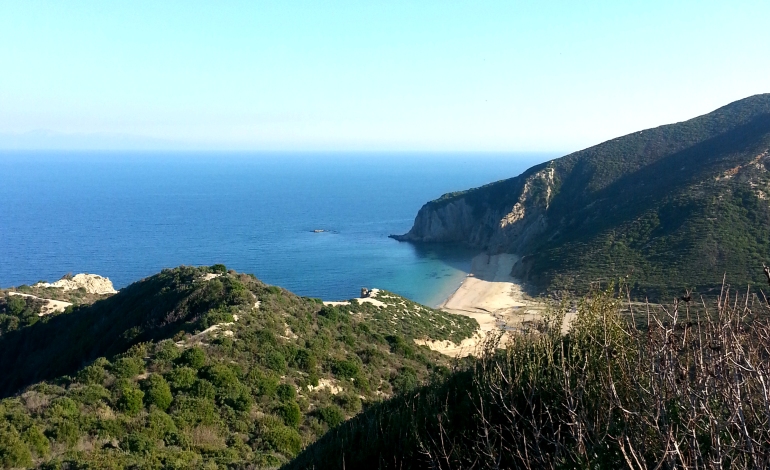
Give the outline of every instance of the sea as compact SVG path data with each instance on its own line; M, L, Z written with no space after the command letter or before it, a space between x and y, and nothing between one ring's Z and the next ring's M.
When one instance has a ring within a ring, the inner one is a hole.
M222 263L240 272L252 273L266 283L282 286L300 295L336 301L358 296L362 287L387 289L426 305L438 305L460 285L476 252L459 246L417 245L391 240L388 235L408 232L421 205L446 193L471 188L514 176L557 155L538 153L341 153L66 152L0 152L0 286L7 287L56 280L68 273L86 272L108 276L118 289L168 267Z

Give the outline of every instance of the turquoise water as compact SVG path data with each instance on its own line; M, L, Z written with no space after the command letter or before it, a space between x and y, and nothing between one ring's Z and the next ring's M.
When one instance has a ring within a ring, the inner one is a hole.
M541 154L488 155L456 154L219 154L209 153L142 154L92 153L0 153L0 287L57 279L66 273L89 272L110 277L118 288L171 266L223 263L235 270L252 273L267 283L284 286L298 294L329 299L345 299L357 296L362 286L388 289L422 303L437 305L457 287L467 271L474 252L456 247L416 246L386 238L389 234L407 232L422 204L447 192L465 189L517 175L530 166L554 156ZM319 228L329 232L312 233Z

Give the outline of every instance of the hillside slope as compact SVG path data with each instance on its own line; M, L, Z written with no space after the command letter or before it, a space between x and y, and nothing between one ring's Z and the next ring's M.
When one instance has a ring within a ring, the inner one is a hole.
M347 305L329 306L316 299L303 298L247 275L228 271L221 265L210 268L179 267L137 282L106 299L40 321L0 336L0 389L6 398L0 401L0 468L44 465L48 468L146 468L273 467L282 463L330 429L369 405L447 373L448 359L413 342L417 338L460 340L469 336L479 327L474 320L427 308L382 290L369 302L350 301Z
M761 282L757 269L770 253L770 239L767 228L770 218L770 172L770 93L746 98L694 119L630 134L534 167L518 176L464 192L447 194L422 206L409 233L393 238L414 242L459 242L495 253L510 252L523 256L513 274L528 283L534 294L566 288L584 293L592 281L630 275L635 296L670 296L687 286L702 291L719 287L725 273L737 286Z

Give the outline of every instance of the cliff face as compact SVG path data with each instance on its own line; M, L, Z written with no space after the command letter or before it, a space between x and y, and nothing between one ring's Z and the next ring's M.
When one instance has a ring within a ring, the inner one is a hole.
M664 292L663 285L674 282L706 288L718 285L726 271L737 282L760 281L749 265L761 253L770 253L770 241L764 224L770 221L765 172L769 166L767 152L770 147L770 94L750 97L688 121L633 133L531 168L519 176L467 191L445 195L422 206L409 233L392 238L414 242L460 243L494 253L507 252L519 254L523 260L514 273L526 277L539 291L562 287L586 287L591 276L607 279L633 272L642 293Z
M550 201L555 193L554 171L553 167L545 167L510 180L496 183L490 186L510 186L510 188L479 188L445 201L439 200L427 204L419 211L412 228L407 234L393 237L399 241L461 243L495 252L516 252L522 250L547 227L547 212ZM484 197L487 191L495 192L500 189L516 195L511 202L500 204L493 197L485 202L479 200L479 196Z

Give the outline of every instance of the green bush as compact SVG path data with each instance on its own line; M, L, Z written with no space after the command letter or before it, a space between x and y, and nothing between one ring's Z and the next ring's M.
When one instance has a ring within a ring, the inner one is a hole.
M173 398L169 384L161 375L155 374L151 374L144 382L145 394L144 399L147 406L154 405L158 408L165 411L170 405Z
M178 361L179 364L187 366L194 369L199 369L205 365L206 361L206 353L202 349L197 347L193 347L184 351L179 358Z
M77 382L81 383L85 385L98 384L102 384L106 378L107 374L103 367L92 364L84 368L78 372L75 378Z
M170 340L164 340L157 344L154 358L156 362L166 363L171 362L177 359L181 354L179 347Z
M225 265L223 264L214 264L209 268L212 273L219 274L225 274L227 273L227 269Z
M349 413L352 414L358 413L362 408L362 404L361 400L357 395L350 393L342 393L335 396L335 401L345 410Z
M310 351L306 349L299 349L294 356L294 360L293 361L296 366L302 370L310 372L315 370L317 366L317 360L314 354Z
M71 391L70 396L81 403L91 405L103 400L108 400L110 397L110 393L106 388L99 384L94 384L81 387L73 391Z
M345 418L343 411L339 407L335 405L331 405L319 409L317 413L320 420L325 423L331 428L333 428L337 426L343 422Z
M225 311L217 310L213 310L204 315L200 322L200 327L204 329L217 324L234 322L234 318L232 313Z
M137 388L130 386L124 386L120 391L120 397L116 403L117 409L130 416L136 415L142 410L144 393Z
M53 400L47 412L48 412L49 416L56 417L75 417L79 412L79 406L75 401L67 397L58 397Z
M292 401L292 402L283 403L278 409L278 413L282 418L287 426L296 427L298 426L301 420L301 411L298 404Z
M147 418L147 427L152 437L156 439L163 439L169 435L177 431L176 425L170 415L157 409L150 412Z
M262 357L262 363L268 368L280 374L285 374L287 366L285 357L282 353L276 350L272 349L265 353Z
M111 371L113 375L118 378L131 378L141 374L144 370L144 362L141 358L133 357L125 357L118 359L112 364Z
M25 311L27 307L27 303L25 298L21 296L10 296L6 298L6 306L7 310L10 314L19 317Z
M23 432L21 436L23 441L28 444L29 447L37 456L42 457L48 455L50 448L49 441L37 425L31 425L28 429Z
M207 367L202 374L216 387L224 392L228 389L237 387L240 383L234 371L229 367L223 364L218 364Z
M253 401L249 388L242 385L232 391L228 396L226 403L234 409L238 411L247 411L251 408Z
M189 367L176 367L166 374L167 380L171 387L175 390L185 390L190 388L197 380L197 371Z
M302 439L296 429L269 421L267 425L263 425L262 433L262 437L269 447L274 450L290 457L295 456L302 448Z
M217 392L216 388L212 383L207 380L203 379L199 379L194 382L191 388L190 386L189 392L191 396L208 400L213 400L216 396Z
M0 427L0 466L7 468L24 467L29 467L32 463L31 453L28 447L21 439L14 427L7 426L5 427Z
M395 393L403 393L414 389L418 384L418 379L415 370L410 367L402 367L398 374L391 380L391 384Z
M219 413L213 401L206 399L182 396L177 398L172 404L171 413L178 427L192 427L198 424L209 425L215 424L219 421L220 417Z
M80 435L80 431L76 423L72 420L60 418L54 422L50 430L50 436L56 441L71 447L78 442Z
M350 360L341 360L339 361L335 361L332 366L332 371L338 378L343 379L357 378L357 377L361 376L361 370L359 365L356 361Z
M138 432L132 432L125 437L121 443L122 448L132 453L145 454L151 453L155 447L155 442L147 436Z
M258 369L254 369L249 372L246 378L247 383L252 389L256 396L271 397L275 395L279 384L279 379L275 376L264 373Z
M292 385L288 384L281 384L277 387L276 391L278 398L282 401L295 401L297 394L295 389Z
M385 338L390 346L392 353L400 355L406 358L414 358L415 354L413 346L402 337L397 335L389 335Z

